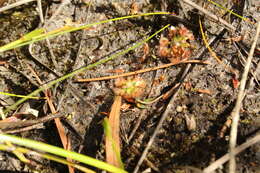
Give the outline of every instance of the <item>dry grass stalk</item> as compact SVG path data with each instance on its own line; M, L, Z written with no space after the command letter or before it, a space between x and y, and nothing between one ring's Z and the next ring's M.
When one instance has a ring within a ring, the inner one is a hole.
M242 106L242 101L244 97L245 92L245 88L248 74L250 69L251 62L253 58L254 51L259 37L260 29L260 22L258 22L256 35L255 36L254 41L252 44L247 61L246 62L244 70L239 88L239 92L237 97L236 104L231 114L232 118L232 122L230 134L230 145L229 143L230 151L230 156L229 169L229 173L235 173L236 171L235 151L235 149L237 138L238 124L240 117L239 112Z

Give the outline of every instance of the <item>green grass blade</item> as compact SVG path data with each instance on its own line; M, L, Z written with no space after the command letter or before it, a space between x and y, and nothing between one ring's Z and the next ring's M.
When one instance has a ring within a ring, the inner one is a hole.
M245 21L248 21L248 19L230 10L215 2L211 0L208 0L209 2L215 5L220 8L225 10L226 11L239 18Z
M29 154L39 156L46 159L50 160L55 161L62 164L69 165L77 169L83 171L81 172L91 173L95 173L95 171L93 171L77 163L70 162L63 158L55 156L56 155L50 154L49 154L37 152L27 148L19 147L13 146L15 145L10 146L2 144L0 144L0 150L14 153L14 151L19 152L23 154ZM21 159L18 160L22 161Z
M0 142L10 142L19 145L43 151L50 153L67 158L70 158L74 160L78 161L82 163L96 167L110 172L121 173L127 173L126 171L121 169L114 166L98 160L75 152L70 151L54 146L40 142L32 140L4 134L0 134Z
M32 97L24 95L19 95L10 93L2 92L0 90L0 94L3 95L5 95L14 97L18 97L32 99L46 99L43 97Z
M162 15L171 14L168 12L155 12L151 13L146 13L133 15L120 17L106 20L101 21L89 24L85 24L81 26L75 27L77 26L64 26L62 27L49 32L45 33L43 28L37 29L27 34L21 38L15 41L0 47L0 52L2 52L19 47L26 45L42 40L67 33L84 29L91 27L95 25L98 25L114 21L122 20L126 19L135 18L142 16L157 15Z
M1 47L0 48L0 52L3 52L7 50L14 49L14 48L19 47L23 45L25 44L23 43L27 43L30 39L31 40L35 37L40 35L44 33L44 29L42 28L38 29L37 29L33 31L32 31L29 33L25 35L19 39L3 46Z

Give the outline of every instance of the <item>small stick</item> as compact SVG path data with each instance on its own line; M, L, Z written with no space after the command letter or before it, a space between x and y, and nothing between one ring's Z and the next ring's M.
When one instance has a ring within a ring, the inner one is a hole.
M182 61L171 63L166 64L156 67L149 68L136 71L113 76L108 76L97 78L81 79L77 79L76 82L90 82L94 81L107 80L114 79L116 78L129 76L147 72L156 70L169 67L172 66L180 64L193 63L204 64L208 64L210 63L206 61L196 60L186 60Z
M37 0L37 5L39 14L40 20L43 25L44 21L43 13L41 0Z
M16 122L0 122L0 128L3 132L7 132L5 131L12 129L21 128L34 125L46 122L51 120L55 118L58 118L63 116L63 114L57 113L55 114L51 114L44 117L33 120L20 121Z
M45 126L41 123L40 123L38 124L37 124L21 128L17 129L4 131L4 133L9 134L15 133L19 133L32 130L39 129L43 129L44 127Z
M35 0L21 0L17 2L9 5L3 6L5 7L0 8L0 14L2 12L16 7L30 2L37 1Z
M210 173L214 171L230 159L230 154L228 153L226 154L211 164L203 170L203 173ZM235 154L238 154L243 151L247 148L255 144L260 141L260 134L257 134L256 136L244 143L234 149Z
M234 31L236 30L236 28L221 18L217 16L203 8L189 0L181 0L184 2L197 9L210 17L215 20L220 22L221 23L227 28L230 30L230 29Z
M237 132L239 119L240 117L239 112L242 105L242 102L245 92L244 92L246 84L248 74L250 69L250 65L253 58L254 51L256 46L260 31L260 22L258 22L256 34L247 59L242 77L240 86L239 87L239 92L237 98L236 104L231 114L232 118L232 122L230 134L230 140L229 144L230 150L230 156L229 169L229 173L235 173L236 171L235 151L235 149L237 138Z

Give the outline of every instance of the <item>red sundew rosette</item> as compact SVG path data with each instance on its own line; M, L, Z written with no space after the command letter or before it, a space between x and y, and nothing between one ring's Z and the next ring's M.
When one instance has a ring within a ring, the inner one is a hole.
M116 79L115 83L115 87L113 90L115 94L121 96L128 101L133 102L134 102L135 98L138 98L142 96L146 87L146 83L143 79L139 78L128 78L126 79L122 78L118 78L120 79Z

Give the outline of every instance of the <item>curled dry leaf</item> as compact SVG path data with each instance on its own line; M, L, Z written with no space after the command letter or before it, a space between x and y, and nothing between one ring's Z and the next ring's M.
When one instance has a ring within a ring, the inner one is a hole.
M122 167L122 164L120 156L120 135L119 137L120 129L120 114L121 100L122 100L121 96L115 96L114 102L111 108L111 111L109 115L109 120L108 120L111 130L106 132L106 159L107 163L111 164L117 167Z

